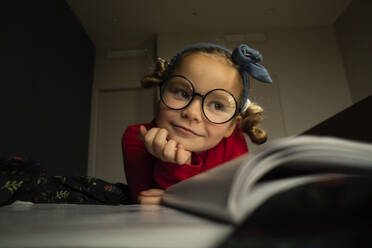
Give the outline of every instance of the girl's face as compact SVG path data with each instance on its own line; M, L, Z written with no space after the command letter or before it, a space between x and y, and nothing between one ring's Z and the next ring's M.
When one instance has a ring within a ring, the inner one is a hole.
M209 149L215 146L225 137L229 137L232 133L236 124L236 118L224 124L215 124L207 120L202 111L202 97L196 96L187 108L180 110L171 110L160 101L160 105L158 114L156 120L157 126L168 130L168 139L172 139L183 145L186 150L193 152L201 152ZM241 77L237 69L235 68L225 60L217 55L198 53L185 56L175 70L173 74L184 76L192 82L195 88L195 91L203 95L212 90L219 88L224 89L232 93L237 101L241 87Z

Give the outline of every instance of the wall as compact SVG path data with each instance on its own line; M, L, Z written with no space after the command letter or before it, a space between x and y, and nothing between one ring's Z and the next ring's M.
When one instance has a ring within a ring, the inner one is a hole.
M94 84L92 94L92 105L91 109L92 115L90 126L90 138L88 175L93 176L113 182L126 182L121 148L121 137L126 128L130 125L147 122L151 121L154 115L154 95L155 93L153 89L142 89L140 84L141 78L152 70L152 65L154 54L154 43L152 39L142 44L138 44L139 48L148 48L147 55L140 57L124 57L113 59L108 57L107 55L110 48L101 47L97 49Z
M170 57L183 47L189 44L197 42L212 42L224 45L231 49L238 44L244 42L260 51L264 57L263 63L268 69L272 75L274 83L268 86L253 82L254 89L251 93L253 100L264 107L267 118L263 126L269 132L269 137L274 138L299 134L345 108L351 104L351 98L335 34L333 27L320 27L297 29L278 29L268 30L261 32L267 36L265 41L230 41L221 33L178 33L163 33L158 35L158 56Z
M25 155L41 162L50 175L86 175L88 151L91 89L93 78L94 52L95 47L69 7L64 0L48 1L5 1L1 8L3 20L6 20L5 30L1 31L3 44L1 48L2 59L1 64L2 71L1 76L2 80L0 94L0 112L2 116L0 124L0 153Z
M349 6L337 20L334 26L336 31L338 40L342 53L343 60L353 102L355 103L372 94L372 72L371 68L372 46L371 48L372 40L372 14L372 2L369 0L353 0Z

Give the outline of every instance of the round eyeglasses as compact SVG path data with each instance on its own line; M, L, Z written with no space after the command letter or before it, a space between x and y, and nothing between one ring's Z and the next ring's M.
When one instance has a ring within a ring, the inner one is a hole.
M191 81L181 75L172 75L160 84L160 97L162 102L169 108L175 110L180 110L188 107L196 96L200 96L202 99L202 111L207 120L216 124L222 124L231 120L238 112L238 105L236 100L232 93L224 89L214 89L208 92L204 95L195 92L195 89Z

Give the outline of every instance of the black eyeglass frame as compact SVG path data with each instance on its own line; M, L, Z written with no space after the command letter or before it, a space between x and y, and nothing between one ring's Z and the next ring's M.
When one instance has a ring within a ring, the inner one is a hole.
M202 99L202 103L201 107L204 117L210 122L216 124L223 124L228 122L234 118L234 117L240 113L240 108L237 101L232 93L227 90L220 88L214 89L208 92L204 95L196 92L193 84L189 79L182 75L176 74L172 75L171 75L161 82L159 84L159 90L160 98L164 105L173 110L180 110L185 109L191 104L194 99L195 96L200 96ZM234 100L235 104L235 111L231 118L223 122L214 122L209 119L205 113L204 108L204 101L207 96L211 93L218 90L222 90L231 95ZM170 79L174 77L180 77L184 79L191 85L192 89L192 97L190 101L183 107L181 108L173 108L167 105L164 100L162 91L163 93L162 86Z

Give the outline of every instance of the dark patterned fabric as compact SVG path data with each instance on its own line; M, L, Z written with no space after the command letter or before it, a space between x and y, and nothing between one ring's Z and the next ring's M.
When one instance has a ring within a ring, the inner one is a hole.
M0 157L0 206L10 204L17 200L28 201L36 203L62 203L85 204L107 204L111 205L124 204L129 204L129 194L127 185L119 183L110 183L97 178L82 176L49 176L44 168L42 168L38 162L18 156L12 156L8 157Z

